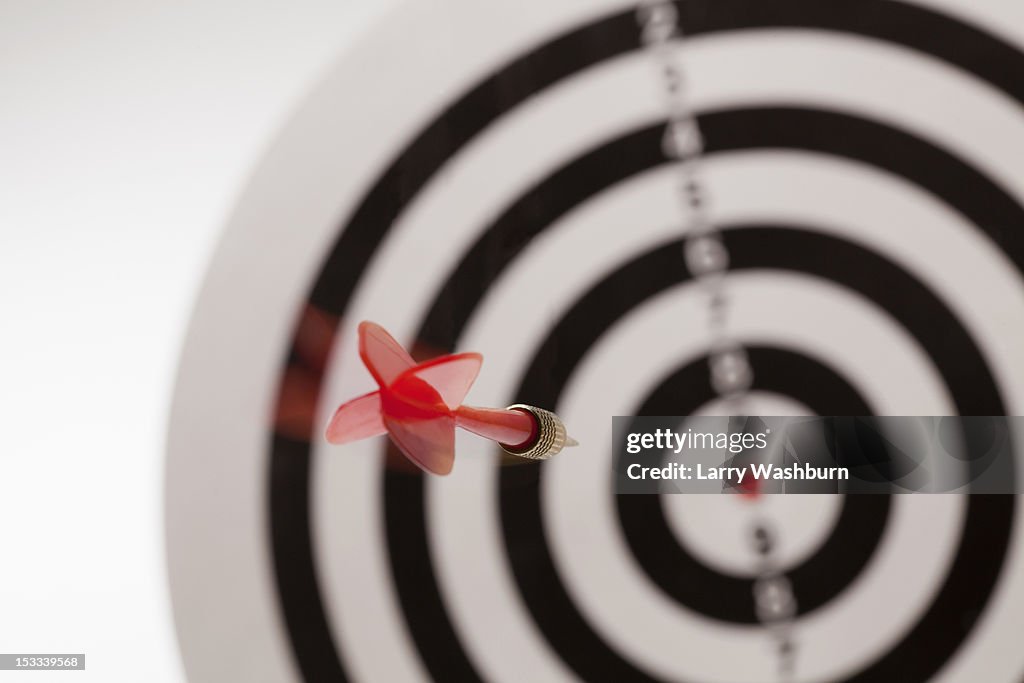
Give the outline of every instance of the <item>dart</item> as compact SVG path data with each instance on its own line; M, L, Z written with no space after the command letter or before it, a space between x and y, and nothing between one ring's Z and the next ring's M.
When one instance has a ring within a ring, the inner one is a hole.
M445 475L451 471L454 461L455 427L461 428L496 442L508 453L525 459L542 460L555 456L564 447L578 444L566 434L564 424L553 412L520 403L501 409L461 405L482 366L483 355L471 352L446 355L419 363L382 327L365 320L358 327L359 353L364 364L380 388L343 404L335 412L326 429L326 439L333 444L342 444L386 433L402 453L420 468L434 474Z

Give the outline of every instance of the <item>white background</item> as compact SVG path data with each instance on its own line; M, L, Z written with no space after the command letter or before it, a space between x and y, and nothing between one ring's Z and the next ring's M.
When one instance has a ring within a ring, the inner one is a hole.
M308 0L284 3L220 2L4 2L0 6L0 390L0 652L86 652L86 674L0 673L0 680L178 681L182 678L167 594L162 511L163 460L167 414L180 346L208 256L250 170L288 114L384 1Z

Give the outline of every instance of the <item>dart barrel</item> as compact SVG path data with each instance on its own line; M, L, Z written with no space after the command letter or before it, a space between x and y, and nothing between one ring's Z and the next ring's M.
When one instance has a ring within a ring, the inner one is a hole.
M513 446L506 444L499 444L505 452L517 457L534 460L545 460L559 453L566 446L567 436L564 424L556 414L547 410L524 404L512 404L505 409L510 410L515 410L526 413L532 417L535 425L535 436L524 444L517 446Z

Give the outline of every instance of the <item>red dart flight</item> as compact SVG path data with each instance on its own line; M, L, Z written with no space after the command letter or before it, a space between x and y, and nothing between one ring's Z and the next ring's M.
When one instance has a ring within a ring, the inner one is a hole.
M365 320L358 327L360 357L379 386L378 390L349 401L338 408L327 427L326 438L332 444L341 444L386 433L405 456L421 468L431 473L443 475L451 471L454 460L455 426L499 442L505 449L527 449L538 440L538 422L533 411L520 408L508 409L475 408L461 404L480 370L483 359L479 353L462 353L443 356L418 364L392 336L377 324ZM574 445L567 438L565 445Z

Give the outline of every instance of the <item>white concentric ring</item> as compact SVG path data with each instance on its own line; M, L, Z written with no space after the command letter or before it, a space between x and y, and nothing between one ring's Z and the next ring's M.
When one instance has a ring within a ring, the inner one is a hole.
M615 519L613 501L605 494L611 487L607 450L599 448L553 460L545 472L543 500L548 541L561 575L575 603L599 633L639 665L658 676L684 675L695 680L774 680L773 655L760 629L715 623L667 601L633 562ZM868 663L891 647L925 611L944 577L957 545L963 499L948 497L899 498L876 555L851 587L825 607L798 621L796 637L801 644L800 677L816 681ZM918 396L904 395L903 401L943 414L951 405L907 335L863 302L802 276L783 275L761 276L754 273L735 275L732 288L739 337L747 342L796 348L813 357L825 350L828 363L861 387L861 392L884 411L903 412L892 401L894 386L905 383L921 388ZM700 311L699 298L665 294L624 318L593 347L569 385L559 408L569 425L579 426L605 444L611 439L607 415L628 411L664 367L676 365L688 349L668 335L681 314ZM854 642L839 637L855 623L862 623L880 609L887 609L887 621ZM823 330L812 321L830 306L840 306L849 329L838 325ZM871 347L900 358L885 375L872 373L879 361ZM784 311L771 302L786 302ZM644 354L632 353L642 343Z
M785 572L805 561L818 550L832 532L841 509L841 496L816 494L795 496L762 496L753 500L746 497L716 496L666 495L660 497L661 506L670 530L679 544L693 557L719 573L744 578L754 578L757 574L757 564L752 556L753 539L750 531L757 526L765 526L772 531L784 529L784 533L773 533L772 564L779 570ZM743 398L745 411L752 415L773 416L803 416L816 414L811 408L790 397L761 390L747 391ZM722 399L713 399L693 412L694 416L730 414L729 404Z

